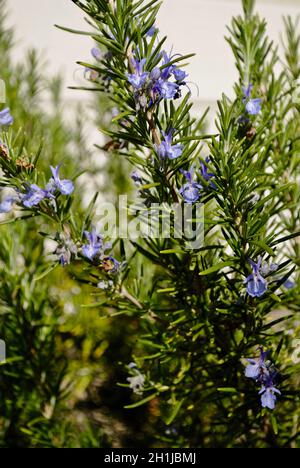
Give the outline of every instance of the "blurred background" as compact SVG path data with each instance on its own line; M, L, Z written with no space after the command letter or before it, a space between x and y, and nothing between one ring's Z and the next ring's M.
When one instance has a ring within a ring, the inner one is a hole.
M198 55L192 60L189 69L191 87L197 104L202 108L209 106L213 107L223 91L230 96L232 83L235 79L235 71L233 58L227 45L223 38L226 33L226 25L230 24L231 17L241 11L240 0L170 0L164 0L160 13L158 26L168 37L168 46L176 52L184 54L194 52ZM79 60L90 60L91 40L82 36L70 35L55 28L54 23L84 30L88 29L81 12L70 0L26 0L26 8L24 8L24 0L8 0L8 6L11 13L11 19L16 28L16 34L18 42L15 51L16 58L20 59L27 48L33 46L41 50L47 50L47 57L50 66L49 70L55 73L59 71L63 73L66 85L72 85L80 79L80 72L74 63ZM289 15L293 17L300 13L300 0L257 0L257 8L261 15L268 18L268 32L273 39L278 41L282 25L282 15ZM65 89L63 98L68 101L87 99L87 94Z

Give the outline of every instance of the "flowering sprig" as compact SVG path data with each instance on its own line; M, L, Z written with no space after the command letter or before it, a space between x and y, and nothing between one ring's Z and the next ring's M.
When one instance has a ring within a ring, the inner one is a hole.
M0 214L7 214L13 210L15 206L26 210L33 211L35 215L41 215L51 219L60 226L63 226L63 231L58 230L55 239L57 246L54 252L60 264L64 267L68 265L74 260L78 258L79 251L82 253L82 257L101 267L101 270L107 274L118 274L121 264L112 256L105 253L111 249L111 244L103 241L102 237L97 234L93 228L91 232L85 231L85 236L89 243L80 242L75 232L69 228L68 223L69 213L64 214L63 205L60 204L60 195L67 198L74 193L74 183L68 179L61 179L60 174L61 164L55 167L50 166L52 176L44 188L23 178L23 180L15 185L6 185L10 190L10 194L2 199L0 206ZM13 169L13 161L10 155L10 150L6 145L2 144L2 153L12 166L5 169L8 177Z
M267 408L273 410L275 407L277 399L277 395L281 395L281 393L275 386L275 381L277 374L272 365L272 363L267 361L268 351L264 351L263 347L260 348L260 357L253 359L247 359L248 364L245 370L245 377L253 379L262 386L258 394L261 396L261 404L263 408Z
M73 182L69 180L61 180L59 177L59 173L60 165L55 168L51 167L51 169L53 176L50 180L45 189L43 189L36 184L30 184L24 181L22 190L12 187L16 194L9 196L3 200L0 206L0 213L6 213L10 212L15 204L20 205L26 208L32 208L38 206L42 201L47 199L51 200L55 200L55 194L60 193L67 196L72 194L74 190Z

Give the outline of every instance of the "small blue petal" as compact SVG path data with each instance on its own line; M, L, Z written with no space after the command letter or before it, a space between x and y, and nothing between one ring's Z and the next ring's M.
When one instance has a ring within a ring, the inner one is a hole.
M92 244L87 244L82 247L82 251L84 256L91 260L95 258L95 257L99 252L99 248L96 246Z
M158 32L158 28L157 28L154 26L152 26L148 31L146 35L148 36L146 37L153 37L156 32Z
M92 260L100 253L103 246L103 241L102 237L98 235L96 231L93 228L92 232L85 231L85 236L88 240L88 244L83 245L82 248L82 252L85 257L86 257L90 260Z
M250 98L253 87L252 83L251 85L250 83L247 88L245 87L243 87L243 91L245 98L245 99L249 99Z
M95 47L91 49L91 53L94 58L98 61L100 61L102 57L102 54L99 48Z
M267 290L267 284L266 280L261 277L254 276L254 278L253 279L248 281L247 284L247 290L248 294L252 297L260 297L264 295Z
M58 165L56 168L50 167L53 176L49 183L47 185L46 190L52 193L56 191L54 190L58 190L61 194L66 195L70 195L74 190L74 185L72 181L68 180L61 180L59 176L59 172L61 165Z
M295 282L291 281L293 280L288 279L288 281L287 279L283 285L285 288L289 290L294 288L295 286Z
M64 195L70 195L74 190L74 185L72 181L68 180L63 180L59 182L58 187L59 191Z
M246 368L245 371L245 375L247 378L251 378L256 379L259 377L260 373L260 365L258 360L254 360L254 363L250 363Z
M1 214L8 213L11 211L16 200L15 198L11 197L7 197L7 198L3 200L0 204L0 212Z
M184 199L186 203L192 204L197 202L200 198L200 191L203 187L199 184L195 183L187 183L180 189L180 193L181 195Z
M181 156L184 148L184 146L179 144L172 145L172 135L174 130L173 129L167 134L163 132L163 136L165 141L163 141L157 149L157 152L161 159L167 158L171 160L176 159Z
M173 72L175 79L179 82L183 82L188 76L188 74L183 70L176 68L175 68Z
M263 408L267 408L271 410L273 410L275 407L277 399L276 393L280 394L280 391L273 386L269 386L271 387L263 387L261 391L259 392L261 395L261 403Z
M129 82L134 88L139 89L143 87L148 79L149 73L145 72L140 75L138 74L129 74L128 73L127 78Z
M42 189L35 184L32 184L28 190L27 193L23 194L20 195L22 202L25 207L30 208L34 206L36 206L44 199L49 197L49 195L47 191Z
M8 127L8 126L12 125L12 124L14 120L10 113L10 109L8 108L4 108L0 113L0 126Z
M163 79L159 79L155 85L155 89L162 98L169 99L173 99L176 95L178 93L179 87L177 83L168 82Z
M252 115L256 115L260 113L261 109L261 99L250 99L247 103L246 105L246 109L249 114Z

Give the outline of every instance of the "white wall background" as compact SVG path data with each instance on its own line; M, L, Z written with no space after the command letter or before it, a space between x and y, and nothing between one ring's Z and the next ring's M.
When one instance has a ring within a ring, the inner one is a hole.
M214 102L224 91L229 94L235 77L235 70L232 56L224 39L226 32L226 24L230 23L231 17L241 11L240 0L164 0L158 22L161 31L169 37L168 43L169 47L174 46L174 51L184 53L196 52L198 56L192 59L189 69L190 80L196 84L199 90L199 98L202 104ZM20 59L27 47L35 47L46 52L49 64L49 69L54 72L61 71L65 74L66 85L74 85L74 77L79 76L78 66L74 65L77 60L90 60L91 41L86 37L71 35L54 28L55 23L73 28L85 29L89 26L84 22L82 12L69 0L8 0L11 23L16 26L18 42L15 53L15 60ZM268 19L268 26L271 37L278 41L280 31L282 27L282 16L288 14L294 16L300 13L300 0L257 0L257 10ZM85 94L65 89L65 100L84 99ZM196 85L193 89L197 99L197 90Z

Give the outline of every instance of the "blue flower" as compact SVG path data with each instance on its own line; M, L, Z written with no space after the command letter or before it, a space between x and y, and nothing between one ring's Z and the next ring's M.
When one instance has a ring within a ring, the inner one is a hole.
M101 50L99 48L95 47L94 47L91 49L91 53L93 57L94 58L96 59L94 60L101 61L102 55Z
M35 184L32 184L28 189L26 193L22 194L20 194L20 198L23 204L26 208L30 208L34 206L37 206L40 202L46 198L55 198L46 190L44 190Z
M135 73L126 75L129 82L134 88L138 90L142 88L145 84L148 79L149 75L150 75L149 72L144 72L144 67L146 63L147 59L141 59L143 60L139 61L136 59L131 59L131 62L135 71Z
M171 160L175 159L181 156L183 151L184 146L179 144L172 145L172 138L174 131L174 129L170 129L169 133L162 132L162 133L164 140L160 145L161 146L156 147L157 152L160 158L163 159L167 158Z
M161 68L155 68L151 73L152 87L151 91L153 95L154 101L158 98L169 99L175 99L180 97L180 86L185 84L184 80L188 75L173 64L170 64L174 56L168 55L165 51L162 54L162 63ZM176 77L175 78L176 82L169 81L172 76Z
M251 98L251 94L253 87L254 86L250 84L247 88L243 88L244 97L242 102L246 103L246 111L251 115L256 115L260 113L261 109L261 105L262 99L257 98L253 99Z
M182 83L188 76L188 75L185 71L180 69L176 67L175 68L173 72L174 78L175 76L176 81Z
M275 394L281 395L281 392L274 386L272 377L270 377L267 381L265 385L263 385L259 393L260 396L261 394L261 404L263 408L267 408L271 410L273 410L275 407L277 399L277 395Z
M95 229L93 229L92 232L85 231L84 234L88 241L88 244L83 245L82 250L83 255L89 259L89 260L93 260L97 255L101 253L101 250L103 246L103 240L102 236L98 235Z
M16 198L11 196L6 198L0 203L0 214L8 213L12 210L14 203L15 205L16 199Z
M137 171L133 171L131 174L131 178L137 187L141 187L139 186L143 185L143 182L141 176L139 175Z
M175 57L170 55L169 55L165 52L163 52L162 55L163 60L162 61L162 67L164 67L161 72L161 75L164 80L168 80L172 75L173 74L176 67L175 65L169 65L172 60Z
M249 260L250 265L251 263L252 269L252 274L248 276L244 282L245 285L246 283L246 287L248 294L252 297L260 297L264 295L267 290L268 286L267 282L262 276L260 272L260 271L262 259L261 256L258 261L258 263L256 263L251 260Z
M197 202L199 200L200 196L200 192L203 187L202 186L202 185L193 181L193 169L189 170L191 171L182 171L188 181L187 183L183 185L179 192L184 199L186 203L192 204Z
M152 92L155 94L159 95L159 97L166 99L174 99L178 94L180 89L178 84L173 82L170 82L162 78L159 78L154 84L152 88Z
M151 37L152 38L157 31L158 33L158 28L157 28L153 25L147 32L147 34L146 32L147 37Z
M136 91L135 96L136 101L138 101L139 107L146 108L148 104L151 106L160 99L176 99L180 97L181 92L180 87L185 85L184 79L187 77L187 74L171 63L173 56L168 55L166 52L164 52L158 56L158 60L162 59L161 67L155 67L150 73L143 70L147 59L138 60L134 58L131 61L134 72L126 75L128 80ZM173 75L176 81L169 81Z
M212 188L216 189L216 185L210 180L216 176L212 173L209 173L207 164L210 162L210 158L208 156L205 160L205 162L204 164L201 160L201 175L205 181L209 182Z
M277 271L279 266L275 263L267 264L269 263L265 262L262 264L261 271L262 275L264 276Z
M55 168L51 167L50 165L51 171L53 176L50 181L46 188L50 193L55 192L53 191L57 190L62 193L60 194L66 195L70 195L74 190L74 185L72 181L68 180L61 180L59 176L59 172L61 165L59 165Z
M283 285L286 289L290 290L294 288L295 286L295 282L289 279L287 279Z
M163 59L162 66L164 67L162 70L162 77L164 80L168 80L172 75L174 76L176 81L182 83L187 78L188 74L184 71L180 69L175 65L174 64L168 65L173 60L176 55L169 55L165 52L163 52Z
M249 363L246 368L245 371L245 375L247 378L251 378L256 380L259 379L264 379L264 376L268 375L269 371L266 365L266 358L268 354L268 352L264 352L262 346L260 349L260 357L257 359L246 359Z
M260 113L261 109L261 102L262 100L258 98L254 99L251 99L247 102L246 107L247 112L251 115L256 115Z
M10 109L8 108L6 108L1 111L0 112L0 126L8 127L9 126L13 123L14 120L10 113Z

